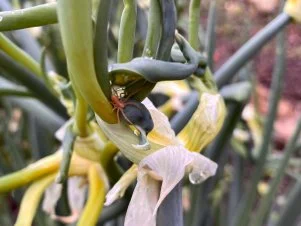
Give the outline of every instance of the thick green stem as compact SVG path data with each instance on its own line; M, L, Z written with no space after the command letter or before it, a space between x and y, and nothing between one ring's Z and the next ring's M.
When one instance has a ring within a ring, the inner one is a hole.
M1 32L0 34L0 49L3 51L12 58L26 68L34 73L39 76L42 76L42 72L40 67L38 63L29 55L16 45L12 42L6 37ZM1 26L1 22L0 24Z
M84 137L88 136L88 127L87 120L88 106L82 96L78 93L76 93L77 100L76 101L75 116L75 122L74 127L75 133L79 135L80 137Z
M161 32L161 27L157 25L161 25L160 5L158 0L151 0L150 3L150 7L148 19L148 26L147 35L143 52L143 56L154 58L156 58L157 53L160 40Z
M208 60L208 66L212 71L214 66L213 61L213 56L215 48L215 40L216 36L215 29L217 13L216 12L216 4L217 6L216 0L211 0L209 12L207 25L206 40L205 46Z
M47 3L49 4L45 4L32 7L24 9L21 9L12 11L8 11L0 12L0 31L7 31L27 28L31 27L42 26L44 25L57 23L56 3Z
M112 1L102 0L99 3L96 22L95 28L94 43L94 51L95 69L97 80L99 84L107 99L111 100L111 90L110 81L108 73L108 23Z
M137 8L136 1L134 0L124 0L124 9L122 14L121 19L119 34L118 51L117 62L122 63L130 61L132 59L135 40L136 17L137 12Z
M45 85L41 79L36 76L30 71L26 69L17 63L11 58L9 57L5 54L0 51L0 68L4 69L9 75L25 86L43 102L48 106L55 112L56 112L60 115L65 118L68 118L67 113L65 108L60 102L49 90Z
M197 50L198 50L200 46L200 42L198 37L200 20L200 10L201 0L192 0L190 1L189 10L189 42L194 49Z
M58 0L58 15L63 44L66 55L69 74L72 79L73 84L83 97L84 99L103 120L109 123L116 123L117 121L116 115L112 113L113 109L111 105L102 91L98 83L95 72L93 53L93 41L91 13L91 1L73 0Z

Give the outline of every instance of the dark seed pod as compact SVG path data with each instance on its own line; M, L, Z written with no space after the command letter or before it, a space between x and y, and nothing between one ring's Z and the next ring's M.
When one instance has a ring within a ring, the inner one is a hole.
M143 104L138 101L134 100L128 100L125 104L125 106L122 111L122 117L129 123L141 127L145 132L147 134L153 129L154 125L153 121L150 114L148 110Z

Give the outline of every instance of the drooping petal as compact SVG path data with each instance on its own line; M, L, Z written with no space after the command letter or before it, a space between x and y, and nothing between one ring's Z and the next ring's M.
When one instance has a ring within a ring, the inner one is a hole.
M74 212L80 213L82 210L84 206L87 189L88 187L86 182L84 178L83 177L75 176L74 177L70 177L68 181L68 195L69 205L73 213Z
M181 131L177 136L184 146L191 151L199 152L213 140L222 127L225 116L225 105L223 100L220 94L213 94L204 92L200 97L200 101L198 107L188 123Z
M152 118L154 122L154 128L148 135L148 139L152 142L157 143L164 146L170 145L174 145L179 144L178 140L176 138L174 130L172 129L170 125L169 120L163 113L158 110L148 98L146 98L142 103L147 107L151 114Z
M134 181L137 177L138 169L138 167L135 163L131 168L126 171L119 180L107 194L106 197L106 201L103 205L107 206L111 204L118 199L124 196L124 194L126 190Z
M44 198L42 205L42 209L51 216L54 216L55 214L55 207L61 195L62 189L62 184L54 183L53 183L46 189L45 193Z
M86 184L84 177L75 176L73 177L69 177L68 182L68 201L71 212L71 215L67 216L56 216L58 215L53 216L53 218L62 222L70 224L70 223L74 223L79 217L84 207L87 190L87 182Z
M138 181L129 206L125 221L125 226L137 226L135 225L155 226L157 209L168 194L182 179L186 172L189 173L193 183L199 183L211 176L215 174L218 165L200 154L190 152L181 145L175 145L173 146L168 146L148 156L140 162L138 173Z
M134 191L126 214L124 226L156 226L156 216L153 215L153 210L154 210L158 200L160 191L161 181L152 179L151 177L147 175L146 171L142 172L139 172L137 185Z
M68 180L68 200L71 211L71 216L60 216L56 215L55 210L56 205L61 195L62 188L62 184L53 183L47 188L43 202L43 210L50 215L52 219L58 220L65 223L71 223L75 222L78 218L84 206L85 199L87 188L87 184L83 183L84 177L70 177Z

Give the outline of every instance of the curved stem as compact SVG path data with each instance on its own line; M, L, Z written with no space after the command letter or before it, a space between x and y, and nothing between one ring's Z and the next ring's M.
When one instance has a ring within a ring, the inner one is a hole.
M24 9L9 11L0 12L0 31L7 31L27 28L31 27L42 26L44 25L57 23L56 5L58 4L54 3L46 3L48 4L44 4Z
M14 89L4 89L6 88L2 89L0 87L0 97L3 96L13 96L24 97L35 98L36 96L30 92L27 91L23 89L18 90Z
M42 72L40 67L38 63L29 55L16 45L7 38L4 34L0 33L0 49L3 51L12 58L23 66L25 67L34 73L39 76L42 76Z
M38 206L44 192L47 187L54 181L55 175L56 174L52 174L48 176L37 181L31 185L30 186L26 191L22 199L22 200L19 212L15 226L31 226Z
M75 120L74 127L73 127L76 133L77 134L81 137L86 137L89 135L88 130L87 116L88 110L88 106L82 96L77 92L76 93L76 97L77 97L75 110L75 114L74 116Z
M21 170L7 175L0 178L0 193L8 192L9 191L25 185L47 174L48 174L52 173L58 169L60 161L61 161L62 154L58 152L50 156L44 158L35 163L32 164L25 168Z
M200 42L198 37L200 20L200 10L201 0L192 0L190 1L189 10L189 42L194 49L197 50L198 50L200 46Z
M68 66L68 71L73 83L83 97L84 99L101 118L108 123L116 123L117 121L116 115L112 113L113 109L100 87L97 80L95 72L93 53L93 42L91 12L91 1L73 0L58 0L58 13L60 29L62 37L64 49L65 50Z
M233 219L232 225L237 226L243 225L247 225L253 205L256 199L257 186L262 176L269 149L273 135L274 129L274 122L276 118L278 106L281 95L283 83L284 76L285 62L285 54L284 35L283 33L279 36L276 55L276 61L274 69L272 78L271 91L269 99L268 117L265 119L264 126L263 136L264 138L261 143L259 149L259 154L258 161L256 164L255 171L252 176L251 183L249 189L245 195L237 208L237 212Z
M241 67L247 63L249 59L255 55L268 41L275 37L275 35L281 31L287 25L292 21L290 16L284 12L279 14L275 19L268 24L248 41L219 68L215 74L215 79L218 87L221 87L228 83L236 74Z
M137 9L136 0L124 0L124 6L123 13L122 13L120 26L119 35L118 49L117 62L122 63L130 61L132 59L135 40L135 36L136 20Z
M88 174L89 184L89 194L87 202L83 211L81 217L78 222L77 226L96 225L97 222L103 206L105 198L105 183L100 173L100 165L96 164L90 166Z
M94 51L95 69L97 80L99 84L107 99L111 100L111 90L110 81L108 73L108 23L112 1L105 1L103 0L99 2L96 23L95 27L94 44Z
M30 71L24 68L24 67L17 63L11 58L2 52L0 50L0 68L4 69L9 75L19 82L24 85L39 99L54 111L64 118L68 118L67 114L66 109L61 103L49 90L42 80L36 76Z
M206 37L205 44L206 51L208 59L208 65L211 70L213 70L214 65L213 58L215 47L216 34L215 31L217 16L217 0L213 0L211 1L210 2L210 6L208 18L207 27Z
M148 19L148 26L147 35L143 52L143 56L154 58L156 58L158 48L160 40L161 32L161 28L159 25L161 24L162 18L161 19L160 5L158 0L151 0L150 3L150 7Z

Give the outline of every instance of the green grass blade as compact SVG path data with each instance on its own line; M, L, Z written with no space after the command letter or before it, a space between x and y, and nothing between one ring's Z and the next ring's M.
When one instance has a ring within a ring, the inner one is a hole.
M49 90L42 80L40 79L28 70L24 68L9 57L1 52L0 53L0 68L4 69L9 75L25 86L34 94L44 103L61 116L65 118L68 118L67 113L65 108L60 102Z
M108 22L110 13L111 5L111 1L101 0L99 3L95 28L94 41L94 50L95 72L96 76L99 84L102 90L106 97L110 100L111 96L110 80L108 74L108 44L107 46L108 40Z
M36 119L43 128L46 129L52 133L53 133L63 125L64 121L64 119L54 112L52 111L46 106L39 101L37 100L32 100L28 98L15 97L11 97L7 96L8 97L2 97L3 100L10 102L19 107L23 110L29 115L36 118ZM0 89L13 89L17 90L19 89L23 89L26 90L22 87L18 86L11 82L1 77L0 78Z
M210 3L209 13L208 18L207 26L206 37L205 46L208 59L208 67L212 70L214 69L213 54L214 54L215 46L216 35L215 31L217 15L217 5L216 0L211 0Z
M11 96L26 97L35 98L35 95L25 90L8 89L1 89L0 87L0 97L5 96Z
M57 23L56 5L58 5L55 3L46 3L48 4L44 4L24 9L9 11L0 12L0 31L8 31L27 28L32 27L40 26Z
M157 54L157 52L160 40L161 32L161 28L159 25L161 24L160 5L158 0L151 0L150 2L150 6L148 20L148 26L147 35L143 52L143 56L149 57L156 58Z
M118 47L117 62L120 63L124 63L129 61L132 59L135 41L136 20L137 14L137 5L135 0L124 0L124 8L122 13L120 27L119 34Z
M175 4L174 0L159 0L160 2L161 9L162 27L162 31L158 52L158 59L162 60L167 61L169 60L172 46L174 42L176 25L176 11Z
M28 54L11 41L7 38L4 34L0 33L0 49L3 51L17 62L21 64L21 65L25 67L29 70L34 73L38 76L42 76L42 72L40 67L38 63Z
M266 218L269 213L278 188L282 179L283 179L289 160L291 156L294 152L294 148L296 145L297 141L299 138L301 130L301 116L300 118L297 125L295 130L291 138L285 148L284 153L285 153L280 165L272 182L271 183L269 192L266 195L260 203L260 206L257 212L256 217L254 221L253 226L260 226L264 225L264 222ZM287 224L285 225L289 225L291 224Z
M263 172L266 159L273 134L273 127L276 116L279 101L282 89L283 80L284 74L284 39L283 34L280 38L281 45L278 45L279 50L277 51L275 67L274 69L271 87L271 91L269 99L269 108L267 116L264 124L263 139L261 146L259 148L259 156L258 161L256 164L255 171L251 180L251 185L249 189L245 194L237 209L237 213L234 217L232 222L234 226L247 225L250 215L252 211L252 207L255 201L256 197L257 185L261 178Z
M199 50L200 46L199 34L200 18L200 10L201 0L190 0L189 11L189 23L188 27L189 33L189 37L188 39L190 44L195 50Z
M293 188L288 197L288 201L281 214L279 220L276 225L277 226L297 226L297 220L300 215L301 203L301 179L299 179L296 184Z

